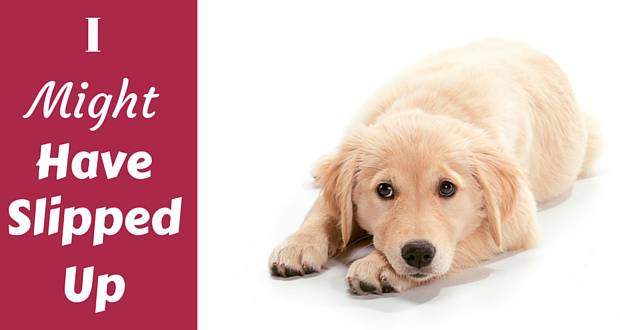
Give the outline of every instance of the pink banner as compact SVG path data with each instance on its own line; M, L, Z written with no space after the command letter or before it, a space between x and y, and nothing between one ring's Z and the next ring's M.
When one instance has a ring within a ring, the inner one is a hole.
M0 117L3 152L0 204L4 221L0 243L4 264L0 277L3 284L2 329L196 329L196 230L197 226L196 183L196 112L196 1L155 2L142 1L18 1L1 11L2 57L2 103Z

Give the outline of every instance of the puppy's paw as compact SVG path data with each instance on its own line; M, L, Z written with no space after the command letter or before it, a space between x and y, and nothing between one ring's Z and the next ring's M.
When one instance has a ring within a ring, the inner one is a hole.
M301 276L319 272L323 269L328 259L328 248L327 243L319 239L314 239L311 237L294 235L288 239L282 244L274 249L269 260L269 265L272 276L286 277Z
M346 279L351 293L357 295L376 294L393 293L406 291L414 286L413 282L396 274L382 255L379 252L375 251L369 255L353 262L349 268Z

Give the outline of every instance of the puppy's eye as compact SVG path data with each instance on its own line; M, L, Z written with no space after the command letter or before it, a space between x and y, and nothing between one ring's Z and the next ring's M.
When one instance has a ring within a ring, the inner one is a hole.
M441 197L448 198L452 197L456 192L456 187L453 183L444 180L440 183L439 188L439 194Z
M393 198L394 194L394 191L391 185L387 183L380 183L377 187L377 193L380 197L385 199L389 199Z

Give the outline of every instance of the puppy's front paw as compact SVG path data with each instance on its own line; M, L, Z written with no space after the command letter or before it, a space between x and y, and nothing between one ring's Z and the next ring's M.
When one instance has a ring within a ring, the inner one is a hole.
M328 248L327 243L322 240L311 237L294 235L288 239L282 244L274 249L269 260L269 266L272 275L284 277L301 276L321 271L327 262L328 258Z
M414 286L413 282L396 274L383 256L379 252L375 251L369 255L354 262L350 266L346 277L350 292L356 295L377 294L400 292L407 290Z

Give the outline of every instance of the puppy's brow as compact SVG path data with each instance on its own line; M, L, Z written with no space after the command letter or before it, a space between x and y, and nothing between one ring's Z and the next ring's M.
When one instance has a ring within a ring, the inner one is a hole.
M459 187L464 188L464 181L458 173L450 168L449 166L445 164L441 164L440 166L441 170L445 173L446 178L449 178L455 181L453 182Z

